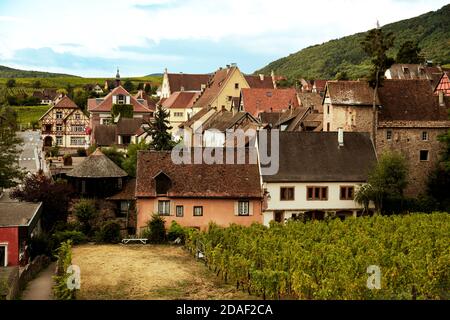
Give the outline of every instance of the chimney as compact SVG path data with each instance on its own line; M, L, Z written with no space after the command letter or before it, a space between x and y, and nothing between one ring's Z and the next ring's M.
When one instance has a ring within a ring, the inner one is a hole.
M264 74L259 74L259 77L261 81L264 81Z
M184 86L181 86L180 90L181 92L185 91Z
M440 90L439 93L439 105L442 107L446 106L445 105L444 98L444 94L443 90Z
M338 143L339 147L343 147L344 145L344 132L343 128L339 128L338 131Z
M206 84L201 84L201 92L203 92L206 88Z

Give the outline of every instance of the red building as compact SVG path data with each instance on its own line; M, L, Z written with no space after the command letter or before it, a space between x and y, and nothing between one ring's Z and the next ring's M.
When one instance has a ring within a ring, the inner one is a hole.
M0 201L0 268L21 265L26 265L28 262L28 255L27 248L29 245L29 240L41 231L40 220L42 209L42 203L37 203L19 202L10 200Z

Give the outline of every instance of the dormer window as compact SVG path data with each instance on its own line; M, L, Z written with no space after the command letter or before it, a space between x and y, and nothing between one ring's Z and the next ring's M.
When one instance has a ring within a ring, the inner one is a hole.
M156 194L159 195L167 195L167 194L170 189L172 185L172 183L170 177L163 172L161 172L154 177L156 190Z
M404 74L409 74L409 68L407 67L403 67L403 70Z
M123 95L118 95L117 98L117 104L125 104L125 96Z

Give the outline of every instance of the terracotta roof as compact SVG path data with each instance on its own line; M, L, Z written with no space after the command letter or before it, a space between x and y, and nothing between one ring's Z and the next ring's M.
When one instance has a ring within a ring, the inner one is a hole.
M163 173L171 178L171 187L168 191L168 197L211 198L261 198L262 194L260 181L258 164L214 164L210 165L206 164L174 164L171 158L171 152L145 151L139 151L138 156L137 170L136 197L156 197L155 177L161 173ZM212 149L199 149L200 152L211 152ZM224 160L226 153L225 148L224 151ZM192 151L192 158L195 151Z
M220 69L214 73L208 84L206 88L194 104L194 106L199 108L204 107L208 107L211 102L218 94L228 79L233 73L234 71L238 70L237 67L229 67L231 68Z
M300 101L301 106L306 107L310 107L315 110L316 110L321 113L323 112L323 106L322 104L323 98L319 93L307 92L299 92L298 94Z
M179 91L171 94L169 98L168 98L160 104L165 108L192 108L196 99L200 96L200 92L193 92Z
M113 178L126 177L127 173L119 167L111 160L100 151L100 149L98 149L90 155L82 162L66 174L70 177L83 178Z
M369 85L367 81L327 81L326 91L329 95L333 105L353 105L368 106L372 106L373 102L373 89ZM379 102L377 98L377 105L379 105Z
M130 104L133 105L133 111L139 113L150 113L153 111L148 108L147 103L141 103L134 97L129 94L122 86L119 86L114 89L103 99L88 99L88 110L91 112L110 112L112 108L113 103L112 96L121 94L126 96L130 96Z
M146 94L144 90L139 90L135 97L138 101L139 99L144 100L145 100L147 104L147 107L152 110L156 110L156 103L152 98L152 97Z
M437 95L439 91L442 91L444 94L445 95L449 96L450 94L450 80L447 73L444 73L439 81L439 82L435 90L435 91Z
M245 78L250 87L251 88L270 89L274 89L274 86L273 81L271 76L250 75L244 75Z
M314 80L314 86L318 92L322 92L325 91L325 87L326 87L327 80Z
M274 127L279 121L281 119L282 113L281 111L276 111L278 112L262 112L259 114L259 118L262 124L265 125L270 125L270 127Z
M295 89L247 89L245 88L241 90L241 97L244 110L257 117L260 112L276 111L288 109L290 107L294 108L299 106L297 95Z
M170 90L172 94L173 93L178 91L182 91L182 87L184 91L201 91L201 86L207 84L211 76L207 74L200 74L168 73L167 75L168 77Z
M116 144L116 125L96 125L93 131L93 142L98 146L110 146Z
M65 96L59 101L59 102L55 104L55 108L64 108L73 109L77 109L79 108L69 97Z
M338 132L287 132L283 131L279 133L279 170L277 174L273 175L266 175L262 177L264 182L362 182L367 180L368 173L371 168L376 162L376 156L374 148L368 133L348 132L344 132L344 146L338 147ZM271 148L269 145L269 154Z
M32 223L34 219L39 218L39 214L42 206L42 202L35 203L29 202L22 202L10 200L0 202L0 227L17 226L27 226Z
M382 106L379 115L380 121L404 120L417 121L433 121L448 120L448 115L446 107L439 106L438 97L432 93L433 91L427 80L385 80L383 87L379 88L379 98Z
M136 179L131 179L125 183L122 190L116 194L106 199L109 200L117 200L115 201L124 200L131 200L135 199Z

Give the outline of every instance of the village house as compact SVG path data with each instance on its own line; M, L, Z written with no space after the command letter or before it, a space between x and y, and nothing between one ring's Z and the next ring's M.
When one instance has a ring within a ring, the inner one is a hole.
M154 213L164 217L168 228L173 220L185 227L193 227L201 229L206 229L210 221L222 226L227 226L233 223L248 226L255 222L262 223L261 209L262 201L262 192L258 164L207 164L203 162L199 164L194 164L191 154L191 164L175 164L171 158L171 152L139 151L138 156L136 188L137 224L138 231L143 231ZM196 149L207 153L209 149ZM224 150L224 158L227 151Z
M393 64L385 73L386 79L415 80L421 79L422 80L428 80L432 87L435 88L441 77L444 71L450 71L446 69L439 66L434 66L419 64Z
M55 99L58 95L56 90L54 89L44 89L41 91L34 91L33 93L33 97L37 98L40 100L40 104L47 105L52 105Z
M194 103L200 95L200 92L190 91L191 92L183 91L175 92L166 99L165 99L160 103L163 109L169 112L169 118L170 126L172 127L171 131L172 135L176 137L179 129L180 124L190 119L196 113L202 109L200 108L194 108Z
M77 148L89 146L89 134L86 132L89 125L89 119L83 112L71 99L65 96L47 111L39 120L41 128L41 134L43 138L44 147L57 146L67 148Z
M143 118L120 118L117 123L111 124L105 124L97 125L92 136L92 143L98 147L109 147L114 146L125 150L129 144L142 142L141 135L146 132L144 130L148 125Z
M40 221L42 210L42 202L35 203L14 201L7 199L0 201L0 269L4 267L19 266L24 266L28 264L29 254L27 250L30 244L30 240L41 233L41 225Z
M194 108L216 108L216 110L220 110L225 109L230 111L232 107L238 105L241 89L250 88L259 88L272 89L275 87L271 77L267 77L263 75L259 75L255 76L242 74L236 64L230 64L225 68L221 68L212 75L206 87L200 96L194 104Z
M450 96L450 80L446 71L445 73L443 73L434 91L436 95L440 96L441 101L443 98L443 96ZM442 92L442 96L440 95ZM442 103L442 101L439 102Z
M375 143L378 156L389 150L399 151L406 158L409 169L408 185L404 193L409 196L415 196L425 192L427 179L430 173L435 167L443 147L436 137L446 132L450 126L447 110L448 106L443 94L435 95L428 79L415 80L385 80L376 97L377 109ZM324 131L337 131L340 127L345 131L372 132L373 115L372 111L373 91L365 81L329 81L324 99Z
M334 132L279 132L279 169L276 175L262 175L263 187L266 194L267 204L264 209L264 224L268 225L270 221L283 222L290 218L321 219L327 216L336 216L343 219L352 216L359 216L363 214L363 206L358 204L354 200L355 194L360 186L367 182L368 172L376 162L376 154L368 133ZM373 203L369 208L373 211ZM271 153L270 146L268 153Z
M161 98L169 98L173 93L178 92L192 92L190 93L201 92L205 88L211 76L212 75L206 74L196 74L174 73L168 73L167 69L165 69L161 86L161 91L158 96Z

